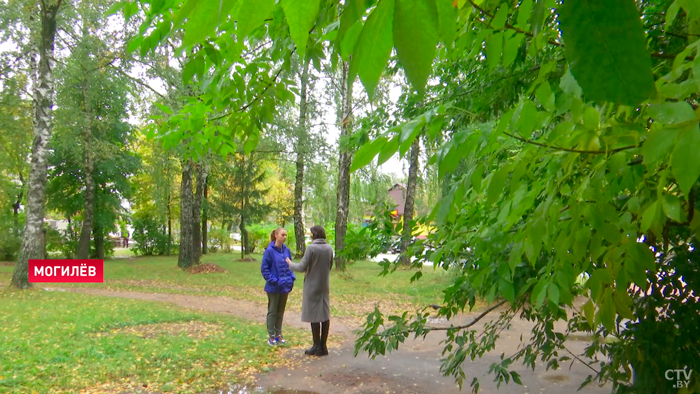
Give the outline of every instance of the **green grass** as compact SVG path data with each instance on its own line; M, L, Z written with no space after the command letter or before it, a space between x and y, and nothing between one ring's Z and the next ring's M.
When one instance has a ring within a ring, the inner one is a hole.
M264 368L280 365L285 359L265 345L266 331L263 326L232 317L185 311L165 304L58 291L47 291L46 288L75 287L93 287L124 291L189 294L203 296L222 296L253 301L265 305L264 281L260 272L260 255L252 255L256 262L238 262L239 254L214 253L203 257L202 263L214 263L226 269L227 273L191 274L177 268L177 256L109 259L105 261L105 284L37 284L32 290L18 291L8 289L14 264L0 263L0 312L0 393L55 392L116 393L141 389L149 391L194 393L224 387ZM442 303L442 290L450 280L450 275L441 269L425 268L423 278L413 283L409 282L414 270L401 269L388 276L379 276L381 269L377 263L365 261L351 265L345 272L331 271L331 305L334 318L341 317L359 324L376 305L387 314ZM304 274L299 274L287 310L300 310ZM308 332L290 329L285 336L300 347L307 343ZM200 339L187 329L205 333Z
M226 269L227 273L217 273L192 275L177 268L177 257L143 257L128 259L105 260L105 284L60 284L60 286L105 287L113 290L185 294L209 296L225 296L237 299L243 299L265 304L267 299L264 290L264 281L260 272L261 255L252 255L256 262L237 262L241 254L212 253L202 257L202 263L214 263ZM384 312L397 312L414 309L430 304L441 304L443 299L442 291L450 280L450 274L439 268L424 267L422 279L411 283L410 279L416 271L407 269L400 269L387 276L378 276L382 269L376 262L362 261L352 265L344 272L331 271L331 307L334 316L361 319L377 305ZM303 281L303 274L297 274L297 280L288 305L291 310L300 310ZM0 265L0 282L8 283L13 267Z
M147 387L148 391L197 392L208 389L224 387L282 359L277 353L281 349L271 348L265 344L266 332L264 327L232 317L182 311L164 304L37 289L22 291L0 289L0 393L88 392L108 393ZM287 336L291 343L305 343L307 333L289 328ZM174 326L166 323L181 323Z

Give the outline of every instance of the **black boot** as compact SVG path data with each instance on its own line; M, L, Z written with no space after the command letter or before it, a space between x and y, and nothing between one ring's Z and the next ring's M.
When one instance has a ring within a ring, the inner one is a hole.
M322 323L321 332L321 341L320 339L322 349L321 354L322 356L328 355L327 342L329 331L330 321L328 320Z
M304 354L318 356L322 355L322 351L321 336L320 332L321 330L320 323L311 323L312 332L313 340L313 346L306 350Z

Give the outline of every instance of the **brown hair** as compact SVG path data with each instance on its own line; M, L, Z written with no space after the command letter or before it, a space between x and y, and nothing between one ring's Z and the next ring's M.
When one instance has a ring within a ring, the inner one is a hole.
M284 227L279 227L277 228L271 232L270 236L270 240L271 242L275 242L276 241L276 237L277 233L281 230L284 230Z
M311 227L310 232L312 233L313 239L321 239L319 238L325 239L326 235L324 227L323 227L319 225L313 225L315 226Z

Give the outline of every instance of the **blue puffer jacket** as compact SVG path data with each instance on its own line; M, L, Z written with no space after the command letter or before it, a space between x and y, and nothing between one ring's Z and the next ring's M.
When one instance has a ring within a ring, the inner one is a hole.
M265 291L269 293L291 293L296 277L289 267L286 261L287 256L291 259L291 251L283 244L281 249L277 248L272 241L268 246L264 253L262 261L261 270L262 275L266 281Z

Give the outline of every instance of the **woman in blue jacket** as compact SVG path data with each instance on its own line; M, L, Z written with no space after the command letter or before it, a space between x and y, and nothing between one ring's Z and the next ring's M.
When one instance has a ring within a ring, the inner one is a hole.
M261 270L262 275L266 281L265 290L268 296L267 330L269 335L268 344L272 346L279 344L287 344L282 335L282 327L283 317L287 301L288 295L292 290L296 277L287 264L286 259L291 257L291 252L285 244L287 237L287 231L281 227L274 230L270 236L270 243L264 253L262 261Z

